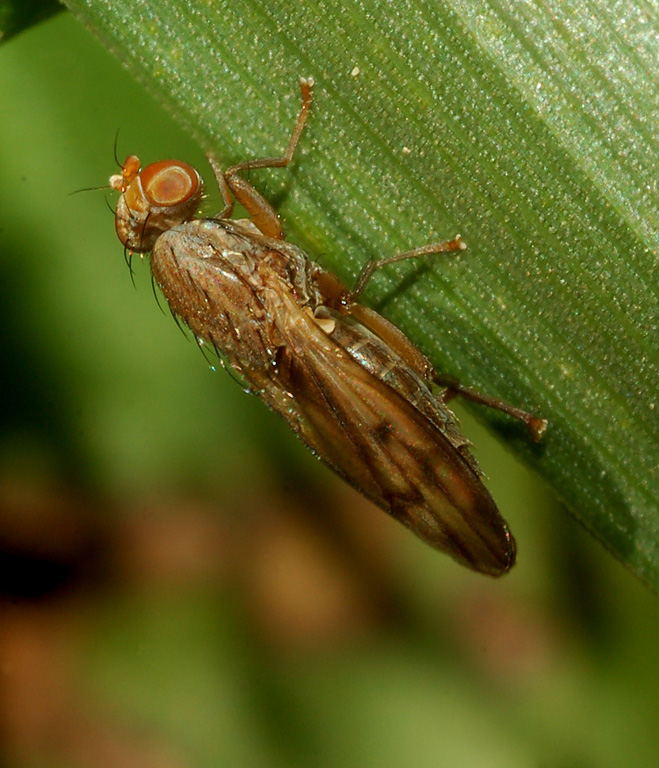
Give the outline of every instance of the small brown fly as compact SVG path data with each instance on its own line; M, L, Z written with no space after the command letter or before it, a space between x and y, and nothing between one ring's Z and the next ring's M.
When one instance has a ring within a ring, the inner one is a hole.
M275 209L238 173L264 168L286 167L292 159L308 117L313 80L302 79L302 105L285 154L239 163L224 171L210 158L225 206L217 217L194 219L204 188L199 172L182 161L164 160L140 169L140 159L131 155L109 184L121 194L116 210L116 233L128 251L140 253L151 251L151 272L175 315L188 325L199 342L210 344L272 409L282 415L307 446L345 480L435 548L476 571L495 577L507 572L516 560L515 540L481 479L481 474L447 402L456 395L487 404L525 422L534 440L540 440L547 421L438 376L429 361L398 329L374 311L357 302L373 272L386 264L432 254L464 250L460 237L367 263L351 291L312 261L300 248L286 241ZM248 211L248 219L230 220L236 200Z

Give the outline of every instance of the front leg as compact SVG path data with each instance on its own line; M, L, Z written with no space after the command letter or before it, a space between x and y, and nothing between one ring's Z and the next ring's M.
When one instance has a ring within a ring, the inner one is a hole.
M282 156L261 158L239 163L224 171L213 155L208 158L215 175L224 203L224 208L220 214L220 218L229 218L232 213L235 201L239 202L247 211L250 218L257 228L266 236L276 239L285 239L278 214L272 206L248 181L237 175L239 172L267 168L287 167L292 160L308 117L311 101L311 90L314 82L312 78L302 78L300 82L302 97L302 105L285 154Z

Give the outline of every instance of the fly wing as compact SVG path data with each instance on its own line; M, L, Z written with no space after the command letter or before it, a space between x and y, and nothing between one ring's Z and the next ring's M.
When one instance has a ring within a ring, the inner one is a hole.
M327 309L309 287L306 258L292 246L258 237L237 224L215 219L188 223L161 235L151 255L152 272L172 308L199 338L212 343L272 408L281 414L309 447L351 484L434 547L475 570L497 576L512 567L515 554L514 541L474 467L461 451L462 441L454 434L450 412L432 406L432 394L410 362L398 355L390 342L374 333L357 318L347 318L338 313L314 316L312 309Z
M515 544L506 524L478 475L445 436L439 428L390 386L357 362L310 321L304 329L297 324L289 328L287 343L283 349L280 369L293 396L298 417L296 428L302 439L345 479L432 546L477 571L495 576L505 573L515 562Z

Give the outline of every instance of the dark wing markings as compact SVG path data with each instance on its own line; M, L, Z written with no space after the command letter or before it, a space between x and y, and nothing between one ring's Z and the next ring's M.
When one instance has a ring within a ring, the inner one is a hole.
M344 349L325 343L314 343L306 334L304 339L289 339L288 373L299 421L297 431L309 446L350 483L431 545L477 571L499 576L513 566L515 554L514 541L494 502L478 476L436 426L393 390L353 360Z

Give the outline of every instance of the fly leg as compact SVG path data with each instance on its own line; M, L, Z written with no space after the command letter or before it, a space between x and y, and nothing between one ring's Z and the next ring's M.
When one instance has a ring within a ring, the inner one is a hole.
M428 360L398 329L372 310L355 303L374 272L381 267L393 263L432 254L464 250L466 246L458 234L453 240L421 247L395 256L367 262L358 277L353 289L343 297L343 302L350 307L350 313L389 344L405 362L424 378L444 388L441 398L444 403L448 403L452 398L458 395L501 411L523 422L529 431L534 442L540 441L548 425L547 420L524 411L499 399L487 396L461 384L454 378L437 374Z
M381 267L401 261L439 253L447 253L465 250L466 245L458 234L453 240L428 245L393 256L368 261L362 269L352 290L339 289L335 287L328 299L330 304L338 297L343 309L368 328L387 344L406 364L429 383L433 381L434 370L430 362L397 327L373 310L359 303L358 300L374 272Z
M534 442L539 442L547 429L548 423L546 419L528 413L499 399L481 394L477 391L462 385L453 377L440 375L435 372L433 376L434 383L445 388L440 398L447 404L454 396L460 396L471 401L486 405L509 415L523 422L527 427Z
M375 260L375 259L368 261L362 269L353 288L345 298L346 303L356 302L363 291L374 272L378 269L389 264L433 254L465 250L467 246L462 240L459 234L453 240L424 246L393 256Z
M302 97L302 105L288 144L287 150L283 156L262 158L238 163L223 171L218 162L212 155L208 157L216 178L225 206L218 218L230 218L236 200L247 210L251 220L265 236L277 239L283 239L284 235L279 217L273 207L267 201L248 181L237 175L240 171L268 168L278 168L288 166L292 159L308 117L311 101L311 90L314 83L312 78L302 79L300 81Z

